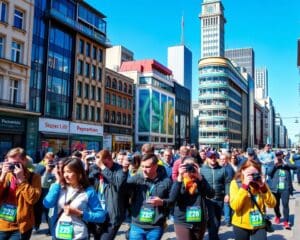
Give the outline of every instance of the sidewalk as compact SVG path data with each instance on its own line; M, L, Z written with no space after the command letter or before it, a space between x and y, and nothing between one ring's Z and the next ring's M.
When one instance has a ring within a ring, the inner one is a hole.
M275 229L275 233L268 233L268 240L293 240L300 239L300 237L295 237L300 235L300 187L298 184L294 184L296 191L290 199L290 219L292 226L292 230L285 230L281 224L277 225L273 224ZM234 235L232 231L232 227L228 227L224 225L222 225L219 232L220 240L234 240ZM31 239L35 240L39 240L42 238L45 240L51 240L51 237L44 235L46 228L46 224L42 224L41 229L38 233L33 233ZM164 240L177 240L174 232L173 224L169 224L167 229L162 238ZM126 240L125 235L129 229L129 225L125 222L121 227L117 236L115 239L118 240ZM268 209L268 215L274 217L274 209ZM208 240L207 233L204 240ZM294 224L297 223L297 225Z

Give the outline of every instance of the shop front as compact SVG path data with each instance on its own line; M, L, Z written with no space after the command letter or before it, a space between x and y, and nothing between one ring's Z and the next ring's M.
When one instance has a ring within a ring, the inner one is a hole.
M128 135L118 135L114 134L113 137L112 146L112 150L118 152L122 150L125 150L130 151L132 148L132 136Z
M69 143L70 142L69 135L69 131L70 125L68 121L59 120L55 119L43 118L39 118L39 158L42 159L45 153L50 151L51 152L52 152L60 157L64 157L69 155L70 154L70 150Z
M72 151L77 150L81 151L81 150L85 149L90 150L100 151L103 147L103 126L86 124L70 122L70 129L71 149Z

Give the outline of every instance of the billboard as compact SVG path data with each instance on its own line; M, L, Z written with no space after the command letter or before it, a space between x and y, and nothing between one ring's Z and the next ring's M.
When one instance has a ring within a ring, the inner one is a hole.
M168 102L167 101L167 96L162 94L161 97L161 117L160 126L161 131L159 131L163 134L166 134L167 128L167 123L168 125L167 118L168 120L167 115L168 115L167 106Z
M151 128L152 132L157 133L159 133L159 128L161 116L160 107L160 93L156 91L152 91L152 95L151 102L152 103L151 110L152 110L151 113L152 120L151 124Z
M147 89L140 89L139 92L139 104L138 123L138 131L141 132L149 132L150 130L150 91Z
M170 135L174 135L175 119L175 109L174 98L168 97L168 134Z

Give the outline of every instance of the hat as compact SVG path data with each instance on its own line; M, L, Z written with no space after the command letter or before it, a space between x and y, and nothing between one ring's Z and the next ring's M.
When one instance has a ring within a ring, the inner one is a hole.
M275 153L276 157L277 156L283 155L283 151L279 150L278 149Z
M218 156L217 155L215 151L208 151L206 154L207 157L210 158Z
M256 154L256 153L253 148L249 147L248 149L247 147L247 154L251 156L257 155Z

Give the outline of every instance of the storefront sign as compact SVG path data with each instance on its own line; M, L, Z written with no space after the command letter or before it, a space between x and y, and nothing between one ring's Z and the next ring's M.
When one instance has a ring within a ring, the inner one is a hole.
M132 142L132 136L124 135L115 135L114 138L115 141L118 142Z
M103 136L103 126L91 125L87 124L75 123L71 122L70 125L70 133L73 134L87 135L96 136Z
M23 119L14 118L8 117L4 117L0 116L0 129L6 130L23 131L25 130L25 120Z
M43 118L39 118L39 131L44 132L62 133L68 134L69 132L69 123L68 121L64 121L60 120Z
M104 135L103 138L103 149L106 149L110 151L112 150L112 135Z

